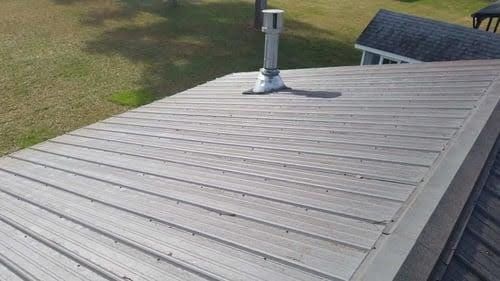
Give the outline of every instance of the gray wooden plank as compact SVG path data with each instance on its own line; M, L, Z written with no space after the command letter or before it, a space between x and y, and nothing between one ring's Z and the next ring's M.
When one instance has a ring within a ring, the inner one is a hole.
M217 172L212 169L174 163L143 157L73 146L47 143L37 149L94 162L97 158L100 164L129 169L140 173L149 174L217 189L243 193L247 196L252 196L307 209L312 209L323 212L370 221L383 221L388 219L397 211L399 204L394 202L388 202L382 205L373 199L367 202L361 202L337 200L327 200L330 196L326 194L319 194L286 188L285 184L272 183L266 183L265 179L259 181L250 177L222 171ZM357 209L356 205L367 205Z
M356 88L376 86L383 86L389 88L400 88L423 87L442 87L457 88L465 86L470 87L485 87L489 86L491 79L484 78L480 79L458 79L454 82L453 79L446 80L426 79L417 79L401 82L400 79L396 79L391 77L387 77L384 79L380 79L364 81L365 80L357 81L354 78L354 81L347 80L341 81L331 81L323 79L319 80L299 78L300 79L290 79L288 84L298 87L302 85L307 87L321 85L327 85L330 87L351 87ZM221 88L227 87L232 88L240 86L244 83L248 83L248 80L238 83L234 82L230 83L226 83L222 80L214 80L209 83L198 86L199 89L203 89L204 87Z
M20 195L27 193L31 195L30 200L44 204L50 203L51 209L58 213L62 213L85 225L96 225L100 231L115 239L119 239L122 244L132 239L137 243L146 243L145 236L160 240L165 235L161 231L147 232L133 239L134 233L141 232L142 227L150 227L154 224L147 218L153 218L155 222L161 222L164 217L175 221L175 216L184 216L184 221L191 217L191 224L201 226L202 221L206 227L197 228L196 233L200 234L200 238L195 237L190 233L181 233L177 230L164 230L175 236L170 238L169 246L157 241L155 250L183 262L191 260L189 264L196 264L199 271L204 271L223 280L231 280L238 276L245 276L251 279L262 280L276 280L273 278L308 280L313 277L308 274L308 270L314 271L314 264L320 263L325 268L326 264L323 258L328 257L329 261L339 265L330 273L346 275L353 271L352 266L358 262L364 256L363 252L347 248L341 250L334 245L329 246L330 251L319 250L310 255L302 255L300 265L288 256L288 261L269 252L277 247L275 246L263 251L241 244L239 248L235 249L221 247L217 244L225 241L228 245L236 246L224 240L236 236L228 233L215 241L208 241L201 232L215 228L207 225L215 219L238 220L238 218L208 214L195 219L196 216L187 216L189 209L186 205L170 204L162 200L150 198L146 196L137 197L132 193L107 185L100 184L88 178L81 178L71 186L65 186L55 190L52 184L61 182L61 180L75 178L75 176L49 169L37 168L30 168L29 175L39 180L43 180L47 185L32 182L26 179L16 179L12 183L12 176L4 175L1 180L9 182L9 187L8 192ZM242 252L234 253L242 250L251 251L253 255L259 252L269 259L284 265L270 264L264 260ZM121 212L126 209L112 209L113 206L126 206L127 210L139 212L144 211L142 219ZM122 223L117 225L115 230L109 225L114 217L123 219ZM223 232L219 230L218 234L237 229L230 223L225 223L230 229ZM299 256L282 247L280 251L292 256ZM172 212L168 206L175 206L178 210L172 215L167 215ZM162 266L158 262L152 262L151 269ZM109 219L100 221L102 216L101 211L110 214L102 217ZM74 196L75 192L81 193L85 198ZM37 188L25 190L28 184ZM225 225L220 221L213 226ZM290 248L306 245L289 245ZM318 252L321 258L314 257ZM133 227L137 225L135 230L127 229ZM281 235L289 235L283 231ZM247 268L247 260L251 261ZM248 270L253 274L248 276ZM101 202L108 202L104 206ZM290 270L294 274L287 274ZM188 239L187 243L181 241ZM320 273L321 269L315 269ZM185 247L180 249L181 244ZM155 212L151 210L162 210ZM155 237L150 236L156 233ZM73 191L73 193L63 191ZM337 251L332 251L332 247Z
M124 114L107 119L106 121L115 121L125 123L141 121L151 126L158 124L164 125L170 128L199 129L206 129L219 128L236 132L251 132L255 134L277 134L285 136L289 138L304 138L312 135L320 137L327 137L329 142L343 144L347 143L352 144L393 148L399 148L413 150L434 151L439 152L444 148L447 142L446 140L401 136L382 135L376 134L349 132L344 132L326 128L311 128L296 126L279 126L271 124L267 125L260 125L252 123L248 123L242 124L237 122L201 121L203 120L193 121L178 119L173 120L160 116L155 116L136 114Z
M0 216L0 247L0 258L1 262L4 266L0 277L7 278L1 280L24 280L29 279L54 281L69 280L109 280L97 274L85 267L81 267L78 262L69 258L37 240L37 237L33 237L8 224L4 221L4 217L8 216L10 204L0 199L2 213Z
M347 192L352 199L344 198L348 201L357 197L359 202L364 202L372 200L376 202L375 198L389 199L396 201L403 201L407 199L408 193L412 188L402 185L388 183L384 182L385 186L394 187L389 189L395 194L387 197L381 196L374 190L373 182L365 179L359 179L346 181L339 176L336 177L326 173L315 173L308 176L302 171L282 166L275 168L271 166L262 165L262 163L255 165L246 161L232 161L232 159L223 160L218 157L208 157L191 154L187 160L185 151L178 151L147 145L133 143L119 142L112 142L108 139L102 139L91 137L83 137L71 134L60 137L53 140L55 142L92 148L137 156L175 163L189 165L195 167L209 168L215 171L222 171L226 174L230 174L239 177L249 178L261 181L264 179L268 182L285 185L290 188L311 192L319 193L323 196L328 189L328 196L345 196ZM313 181L317 178L318 183L322 177L326 180L319 186L308 184L303 179L310 179ZM350 187L339 188L335 189L330 186L336 186L330 182L336 179L339 187L342 182L348 182ZM393 196L399 191L401 198ZM382 200L378 203L385 205L386 201ZM362 186L357 188L352 186L356 184ZM364 187L365 192L358 192ZM375 186L381 186L381 184Z
M301 105L281 103L269 104L260 104L234 103L215 103L171 102L166 102L160 101L150 104L150 106L173 109L187 109L224 110L233 110L236 108L247 111L254 112L267 112L271 111L277 113L308 114L326 114L333 117L342 119L347 118L366 117L366 116L375 118L382 117L421 117L444 118L466 118L468 111L461 109L443 109L411 108L407 109L403 108L396 108L392 109L382 108L359 107L355 108L339 108L331 109L336 106L324 104L320 105Z
M309 129L317 131L325 131L343 134L363 134L368 135L391 136L412 137L417 140L423 138L431 139L431 141L437 139L450 139L456 131L456 129L448 128L439 128L404 125L400 125L366 124L340 123L329 121L310 121L302 120L298 121L290 120L278 120L255 118L246 118L230 116L211 116L179 115L155 113L145 112L129 111L117 116L171 121L199 123L200 125L207 124L215 124L213 125L226 124L256 127L260 128L264 127L279 130L280 128L305 130Z
M7 178L1 180L9 183L8 192L19 195L30 194L29 201L46 206L50 206L50 210L55 213L61 214L83 225L87 225L100 230L101 234L118 241L120 245L129 243L137 248L154 249L167 263L158 262L155 256L145 259L142 265L144 269L143 276L139 276L141 263L138 263L139 270L133 267L140 280L148 277L145 273L154 272L155 268L169 268L168 261L180 267L189 264L184 270L198 271L204 278L211 279L211 276L217 280L232 280L236 278L258 278L262 280L274 280L280 278L298 280L307 280L313 277L290 265L273 265L263 259L230 247L224 246L202 237L193 237L192 233L187 233L164 226L159 226L145 218L139 217L99 203L99 197L94 201L52 188L49 181L47 186L24 179L16 179L16 183L9 182L12 176L4 174ZM359 252L351 251L352 255L335 256L335 252L327 252L319 250L320 255L327 255L331 262L336 262L340 269L348 268L354 262L364 255ZM163 276L177 280L191 280L197 277L186 272L182 273L178 269ZM57 178L62 179L75 176L46 169L34 169L34 177L45 171L52 179ZM88 194L94 182L82 178L73 188L80 186L79 191L86 189ZM303 259L304 263L319 263L323 261L311 255ZM98 192L113 195L105 187L97 185L94 189ZM58 219L46 219L46 225L58 224ZM18 207L8 201L4 201L12 209ZM140 257L142 253L132 252L130 256ZM132 200L128 201L131 206L138 200ZM89 237L97 236L91 231ZM67 232L59 227L61 233ZM15 213L24 213L18 209ZM298 256L288 251L289 255ZM47 214L47 218L55 218ZM50 181L46 174L45 179ZM89 231L79 231L84 233ZM339 270L340 273L347 274Z
M19 269L17 265L10 265L10 261L5 258L7 257L3 256L2 255L2 259L0 259L0 280L19 281L24 281L29 278L27 273L20 272L24 270L20 268Z
M332 156L305 153L303 150L295 151L277 150L262 148L257 148L253 146L237 146L245 151L245 155L252 154L259 155L259 160L271 161L280 163L282 159L286 160L285 164L289 167L315 171L325 171L333 173L377 179L386 180L403 183L412 184L419 182L428 170L428 168L419 166L411 166L403 164L366 160L343 158L336 158ZM132 128L119 128L115 125L112 127L104 127L102 123L99 127L93 124L92 128L104 130L111 129L116 132L134 134L138 135L153 136L159 138L171 139L175 141L181 140L201 144L219 145L220 152L228 149L232 149L234 145L228 146L222 143L222 147L216 142L211 142L172 137L167 134L143 128L139 130Z
M172 127L161 124L150 125L151 122L138 120L123 122L123 120L108 120L101 122L110 126L127 127L137 127L141 130L147 130L160 132L166 135L170 132L172 137L203 141L258 148L265 148L279 150L287 150L318 154L339 157L377 160L381 161L414 165L429 166L434 162L438 154L436 151L425 151L385 146L351 144L347 142L342 143L336 142L332 142L329 137L322 137L318 136L314 137L317 141L311 141L310 138L295 135L291 138L286 134L273 133L269 134L258 134L254 132L231 130L227 130L215 128L211 130L206 128Z
M383 181L379 181L353 177L318 171L294 169L286 165L282 159L275 159L282 162L273 162L258 158L254 153L246 155L243 153L239 155L237 150L233 151L227 150L221 151L214 147L203 148L192 143L177 143L154 137L128 134L105 131L100 131L81 129L68 135L130 144L154 148L159 148L168 153L168 160L186 163L196 163L200 161L208 161L211 167L231 170L248 175L254 175L266 178L268 182L281 181L298 184L303 188L308 188L321 193L339 191L359 194L390 199L404 202L415 186Z
M446 73L416 73L409 77L407 73L392 73L390 81L402 83L407 82L431 82L470 81L490 81L498 75L498 70L488 71L471 70L467 73L460 72ZM300 76L296 76L285 73L282 75L293 81L301 80L303 81L308 80L312 85L316 82L324 82L327 77L329 82L361 82L365 83L387 81L387 74L378 72L366 73L355 71L356 72L344 73L340 73L336 75L320 75L309 77L305 79ZM242 81L241 77L235 76L230 76L226 78L214 80L211 84L230 83L235 83Z
M339 124L352 124L375 125L388 125L397 127L402 126L428 127L433 128L455 129L460 127L463 123L463 119L452 119L440 120L435 118L421 117L388 117L384 116L374 117L366 117L360 116L353 118L336 118L332 115L316 113L317 114L310 114L276 113L269 111L259 111L227 110L187 109L170 109L151 105L149 106L144 106L138 109L133 112L160 114L168 115L187 116L223 117L251 119L257 119L304 122L327 122Z
M322 103L323 108L332 110L338 108L354 107L375 108L397 108L420 109L433 109L440 108L447 109L445 108L454 109L471 109L476 102L476 99L438 99L434 100L418 99L393 99L382 97L377 98L379 99L343 99L341 93L339 93L339 98L336 97L324 99L330 102L326 104ZM233 108L236 109L252 108L254 104L238 103L240 104L232 104L229 109ZM174 107L175 104L167 102L160 103L156 101L155 105L167 108L170 107ZM272 108L276 112L286 112L284 106L281 108ZM302 109L296 113L308 113L307 109ZM220 105L216 107L219 109L227 108ZM296 105L300 110L300 104L295 104ZM265 109L265 105L258 105L261 106ZM291 111L294 106L290 106ZM317 111L315 110L309 113L313 113ZM188 108L187 104L184 108ZM311 109L318 109L317 107Z
M38 166L45 167L54 173L66 172L72 176L76 175L86 179L92 180L94 185L108 188L117 189L143 195L152 200L158 200L173 207L173 211L182 213L182 208L186 208L185 213L197 213L196 217L206 216L207 212L214 215L212 220L225 224L226 215L234 214L233 223L238 222L245 228L258 226L258 229L267 229L266 233L275 233L282 239L286 229L292 232L300 230L305 233L315 233L315 226L325 227L337 243L363 248L370 247L382 226L368 223L363 221L303 208L298 208L282 203L251 196L242 196L241 193L213 188L207 186L202 188L196 184L153 175L144 176L136 171L100 164L38 152L31 157L16 157L9 161L10 171L14 167L23 165L31 170ZM235 210L234 207L240 203L242 210ZM199 200L200 196L206 196L206 201ZM47 182L46 175L40 175L38 179L44 178ZM319 243L314 238L309 243ZM352 239L348 234L352 234L357 239ZM303 236L300 231L296 236ZM34 174L40 174L35 170ZM71 168L67 168L69 163Z

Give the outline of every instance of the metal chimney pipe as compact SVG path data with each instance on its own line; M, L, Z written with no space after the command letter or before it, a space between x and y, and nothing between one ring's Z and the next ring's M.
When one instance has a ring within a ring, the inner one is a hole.
M264 69L271 70L277 70L278 59L279 41L279 36L283 29L283 20L282 16L283 12L282 10L263 10L264 18L262 30L265 34L264 66Z
M276 9L267 9L262 11L263 15L263 23L262 30L265 34L265 40L264 63L263 68L261 68L255 86L249 93L269 93L287 88L279 75L278 64L279 34L283 31L283 17L284 11Z

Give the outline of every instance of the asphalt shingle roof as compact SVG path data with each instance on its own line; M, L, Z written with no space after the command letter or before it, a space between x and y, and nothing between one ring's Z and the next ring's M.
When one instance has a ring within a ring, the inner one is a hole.
M493 33L438 21L394 12L386 10L380 10L363 32L357 40L357 44L425 62L438 61L470 60L479 59L489 59L500 58L500 35Z
M486 17L487 16L495 16L500 15L500 1L498 1L494 3L474 13L472 16L482 17L482 16Z
M449 281L457 281L480 280L492 281L497 280L500 275L500 167L500 152L496 152L496 160L490 169L486 179L480 188L479 196L472 198L475 206L464 229L460 229L462 234L460 241L456 247L453 256L450 261L445 274L438 280ZM500 144L498 141L497 148Z

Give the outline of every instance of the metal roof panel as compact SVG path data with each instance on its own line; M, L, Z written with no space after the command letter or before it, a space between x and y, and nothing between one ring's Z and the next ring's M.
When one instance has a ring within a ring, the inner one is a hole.
M28 279L34 277L45 280L194 280L350 280L378 249L374 248L385 230L409 206L415 191L433 173L467 121L475 118L477 106L484 100L487 90L500 73L500 61L467 62L373 67L351 67L287 70L282 73L287 85L294 89L267 95L241 95L254 84L255 72L228 75L173 96L110 118L7 156L0 159L0 231L9 235L0 235L0 277Z

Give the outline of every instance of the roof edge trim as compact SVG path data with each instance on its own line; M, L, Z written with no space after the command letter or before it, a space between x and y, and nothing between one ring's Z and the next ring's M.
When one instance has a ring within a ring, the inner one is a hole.
M406 61L410 63L422 63L422 61L399 55L398 55L394 53L378 49L370 47L360 44L356 43L354 48L364 51L366 51L384 56L384 57L388 57L393 58L399 60Z
M491 85L474 114L475 119L469 117L456 140L440 160L440 165L434 164L434 170L429 178L423 182L414 200L405 212L401 215L392 233L382 236L377 243L378 250L366 258L353 280L427 280L444 247L467 200L484 166L500 132L500 77ZM447 202L456 190L462 190L459 195L461 203ZM442 225L449 217L456 217L448 225ZM476 166L478 169L469 169Z

